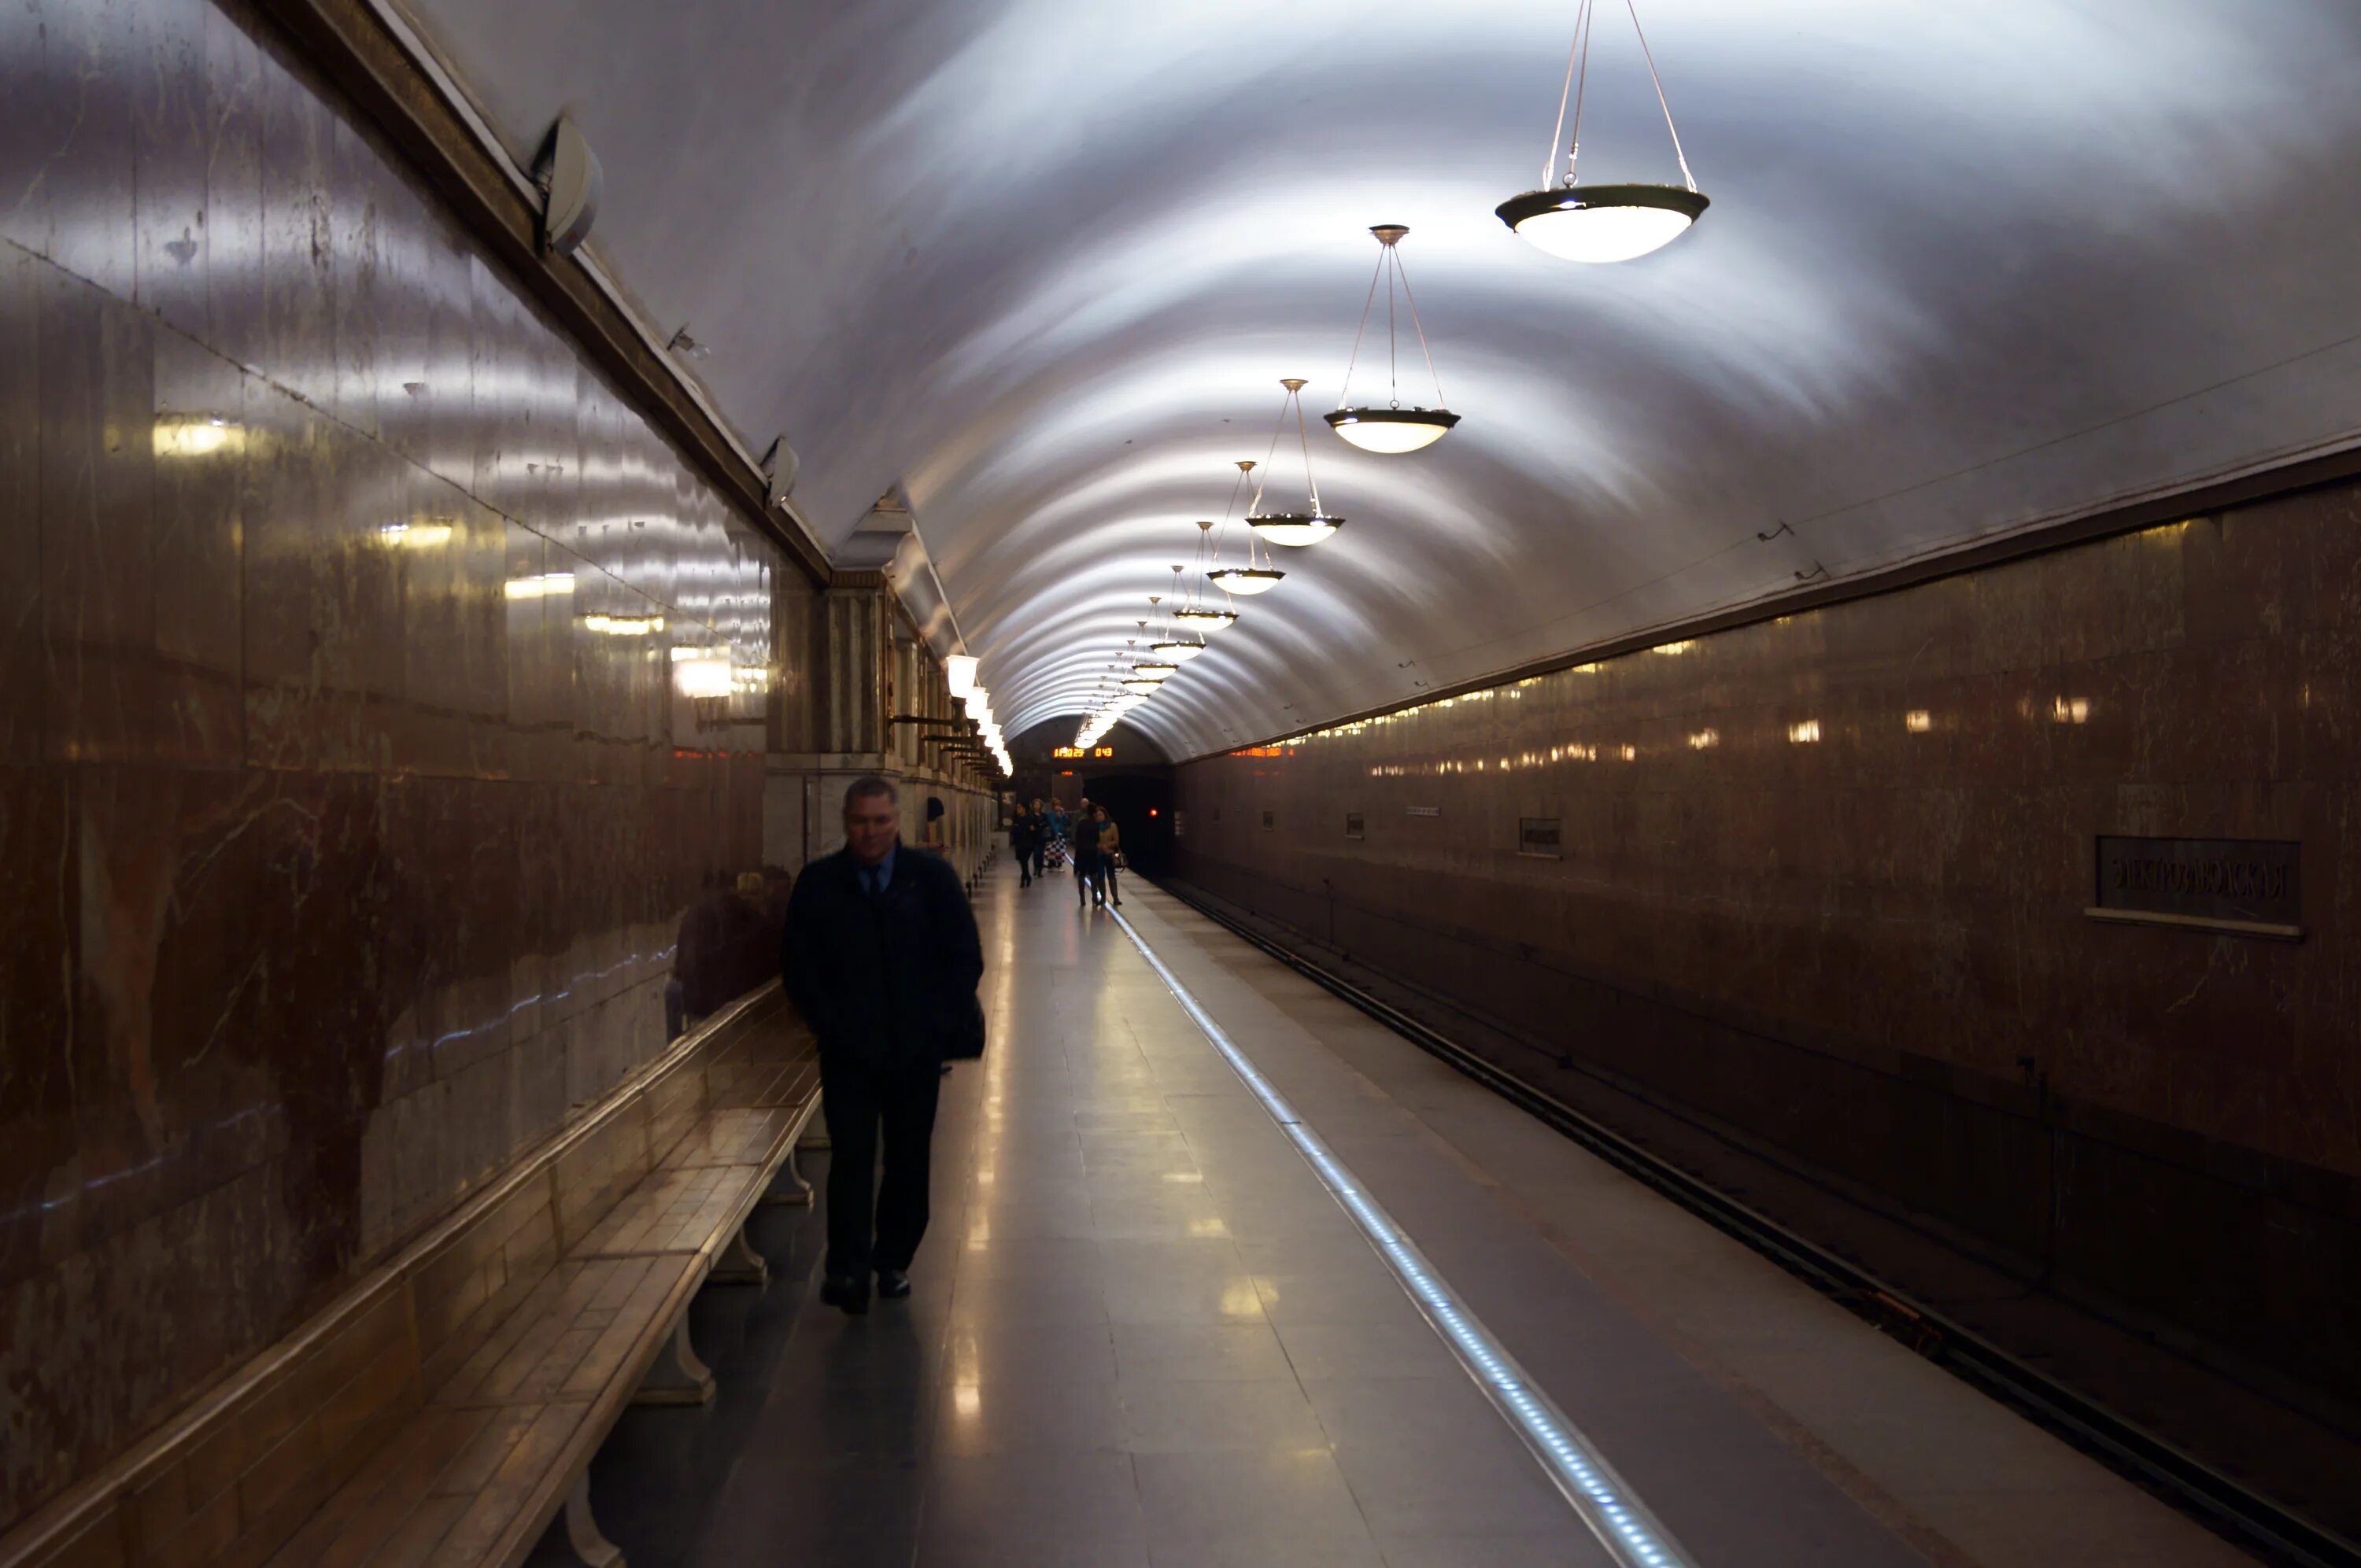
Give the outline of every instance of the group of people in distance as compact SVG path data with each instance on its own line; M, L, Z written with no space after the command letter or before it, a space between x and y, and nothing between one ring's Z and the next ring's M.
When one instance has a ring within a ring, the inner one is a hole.
M1071 816L1058 801L1036 798L1031 804L1017 803L1010 829L1011 846L1020 866L1020 886L1027 887L1062 860L1071 862L1075 874L1079 907L1086 902L1121 906L1116 874L1122 864L1120 830L1104 808L1083 798Z

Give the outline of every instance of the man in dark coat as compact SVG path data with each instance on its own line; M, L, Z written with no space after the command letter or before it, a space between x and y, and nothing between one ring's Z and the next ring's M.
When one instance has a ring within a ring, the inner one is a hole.
M1071 819L1069 842L1076 880L1078 908L1086 908L1093 896L1101 897L1098 887L1099 858L1092 803L1085 797L1080 803Z
M789 898L783 959L785 990L819 1039L823 1112L831 1146L828 1180L828 1249L821 1299L851 1313L866 1312L873 1268L880 1295L890 1299L908 1295L907 1269L927 1225L931 1135L946 1050L968 1025L983 965L978 932L957 872L945 859L900 847L898 797L891 782L869 775L851 784L844 800L845 849L807 867ZM883 1129L884 1174L873 1201L872 1183Z

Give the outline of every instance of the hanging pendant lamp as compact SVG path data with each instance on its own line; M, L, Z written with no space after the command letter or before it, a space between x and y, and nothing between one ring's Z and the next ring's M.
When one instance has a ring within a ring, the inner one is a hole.
M1587 62L1597 0L1579 0L1557 124L1543 168L1544 186L1500 203L1495 213L1511 230L1548 254L1577 262L1609 263L1637 258L1664 247L1687 230L1709 205L1689 170L1653 58L1637 16L1635 0L1625 0L1664 115L1685 183L1678 186L1645 183L1578 186L1576 166ZM1565 130L1569 95L1575 114L1564 179L1553 183L1557 138Z
M1130 664L1126 673L1129 678L1151 680L1159 683L1178 672L1178 663L1159 658L1150 659ZM1148 623L1143 620L1136 623L1145 634ZM1138 640L1126 641L1126 650L1137 647ZM1150 601L1153 606L1160 599L1160 596L1153 596Z
M1206 645L1201 641L1191 641L1177 631L1171 635L1150 644L1151 654L1177 664L1185 663L1206 651ZM1175 576L1175 588L1180 589L1184 566L1175 564L1171 569ZM1150 606L1159 606L1164 596L1150 596Z
M1239 617L1234 609L1214 607L1198 600L1196 590L1192 584L1182 608L1175 612L1175 620L1203 635L1234 625ZM1210 520L1199 521L1200 536L1196 560L1196 575L1199 579L1205 579L1214 564L1211 551L1212 532L1215 525Z
M1207 581L1221 588L1227 596L1250 597L1265 593L1279 585L1286 574L1267 564L1257 565L1257 536L1250 531L1247 540L1247 563L1243 568L1213 568L1205 574ZM1250 476L1257 464L1254 460L1235 460L1241 476L1235 485L1230 504L1235 507L1238 489ZM1213 550L1218 555L1219 535L1213 541ZM1224 521L1229 515L1225 509Z
M1369 230L1381 246L1377 276L1373 278L1337 408L1323 417L1341 438L1362 449L1385 455L1416 451L1442 438L1457 423L1460 417L1443 407L1443 395L1415 304L1400 265L1397 244L1410 230L1400 225L1380 225ZM1350 406L1351 374L1367 328L1379 276L1386 281L1389 298L1388 329L1390 400L1387 405ZM1410 308L1415 331L1435 385L1436 407L1401 407L1396 367L1394 294L1397 281Z
M1284 378L1280 384L1286 389L1278 428L1274 433L1271 451L1274 455L1290 410L1294 415L1304 461L1308 497L1308 509L1297 511L1265 511L1262 506L1263 491L1258 486L1246 521L1255 535L1270 544L1302 548L1319 543L1334 536L1345 520L1323 513L1311 466L1309 444L1299 395L1306 380L1299 378ZM1269 460L1267 456L1265 472L1267 483Z

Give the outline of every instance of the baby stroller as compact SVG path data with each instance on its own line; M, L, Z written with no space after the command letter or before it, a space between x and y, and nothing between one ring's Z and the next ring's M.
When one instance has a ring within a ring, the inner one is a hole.
M1070 856L1067 841L1061 837L1052 836L1046 843L1041 853L1041 865L1044 872L1053 870L1061 869L1069 863Z

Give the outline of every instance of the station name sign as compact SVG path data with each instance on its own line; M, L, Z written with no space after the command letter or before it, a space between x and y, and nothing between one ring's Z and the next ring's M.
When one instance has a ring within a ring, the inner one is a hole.
M2226 933L2294 939L2301 936L2299 844L2291 841L2174 839L2100 836L2096 841L2094 904L2085 911L2092 917L2120 922L2180 926Z

